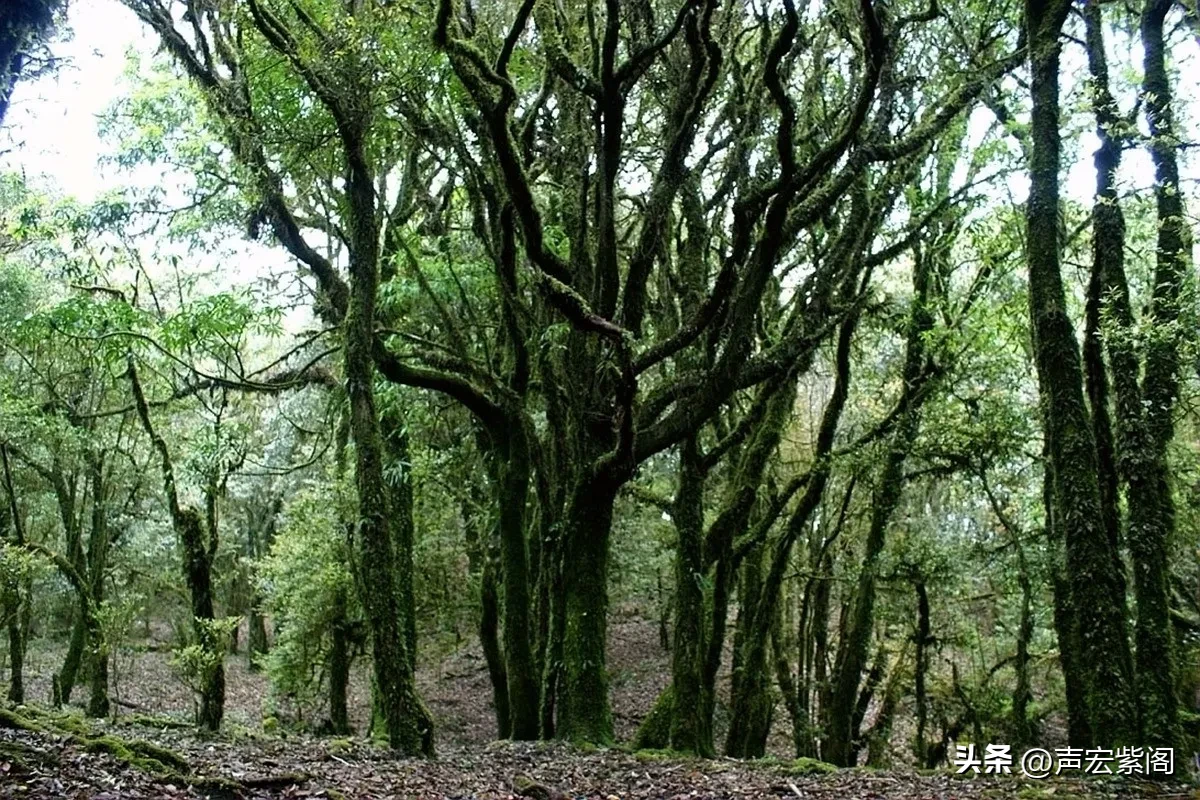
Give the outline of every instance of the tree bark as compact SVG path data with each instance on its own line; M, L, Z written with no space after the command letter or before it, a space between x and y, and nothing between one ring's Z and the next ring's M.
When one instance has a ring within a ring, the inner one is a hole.
M347 694L350 676L351 662L349 620L347 616L347 597L341 591L335 600L331 624L331 646L329 660L329 682L328 689L330 721L331 732L336 735L346 735L351 732L348 713Z
M1175 651L1170 609L1170 549L1175 527L1175 512L1167 450L1174 433L1173 412L1179 389L1180 351L1184 334L1180 327L1183 296L1191 282L1192 234L1185 215L1177 161L1172 89L1167 71L1163 21L1172 4L1163 0L1146 0L1140 26L1144 60L1143 94L1150 133L1150 153L1155 166L1155 193L1158 226L1154 286L1149 310L1151 335L1146 345L1144 374L1139 409L1144 411L1144 437L1131 435L1125 455L1130 508L1129 543L1135 578L1134 585L1137 602L1136 645L1137 696L1143 741L1152 746L1179 747L1182 742L1175 685ZM1127 417L1133 422L1133 407Z
M1098 474L1096 443L1085 406L1079 349L1066 307L1060 264L1058 227L1060 147L1058 94L1060 34L1071 4L1065 0L1046 3L1028 0L1026 7L1030 51L1032 92L1030 191L1026 211L1031 321L1044 427L1049 442L1055 503L1064 537L1072 607L1077 618L1090 728L1105 733L1113 745L1129 743L1137 736L1137 717L1132 692L1132 670L1125 619L1124 583L1104 522Z
M556 736L564 740L594 744L610 744L613 740L613 726L608 694L606 663L608 589L607 585L608 547L617 487L606 481L596 479L582 481L576 486L567 511L567 532L566 551L571 554L569 567L564 566L564 619L561 686L558 696Z
M672 508L672 517L678 538L675 562L675 607L672 655L672 687L673 697L668 746L674 750L711 758L714 751L710 718L703 713L710 703L705 696L706 687L703 681L705 649L703 577L705 573L703 561L703 502L704 474L696 437L688 437L680 446L678 487Z
M350 300L343 325L346 387L350 411L350 428L355 446L355 483L358 500L358 519L355 531L355 544L363 606L371 636L375 693L379 714L391 746L407 755L430 754L433 748L432 720L417 695L413 671L413 654L409 652L404 596L412 588L399 585L397 570L399 559L391 525L391 510L383 470L383 446L374 389L374 322L379 270L375 191L366 162L361 130L342 129L347 161L347 192L350 209Z

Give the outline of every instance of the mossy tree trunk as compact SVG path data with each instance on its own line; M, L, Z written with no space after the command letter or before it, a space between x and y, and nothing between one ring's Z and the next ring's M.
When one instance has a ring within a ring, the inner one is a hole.
M347 194L351 210L350 251L350 299L343 326L346 388L350 412L350 429L355 448L355 484L358 500L358 518L354 534L360 589L372 645L374 687L380 716L391 747L408 754L430 754L433 748L432 720L417 695L409 639L412 614L405 614L406 597L411 597L412 586L401 585L402 576L397 574L401 557L411 561L411 553L397 554L391 523L390 499L383 472L384 451L374 390L375 307L379 275L379 249L375 203L375 189L365 155L365 121L340 108L335 109L347 163Z
M415 673L417 648L416 605L413 582L414 569L413 554L415 542L414 491L409 437L405 420L399 409L393 407L383 414L380 423L390 468L388 474L390 525L394 542L395 574L409 670Z
M712 720L703 713L710 704L705 695L707 688L704 682L705 633L704 624L705 615L703 545L703 507L704 471L695 437L690 437L680 444L678 488L672 507L672 517L678 538L675 558L674 621L671 674L672 700L668 745L671 749L707 757L713 755Z
M344 735L351 733L348 710L347 696L352 663L351 648L352 641L351 626L347 611L348 599L344 592L338 592L331 613L331 643L328 666L329 672L328 693L331 734Z
M784 529L768 550L766 544L755 545L756 552L766 550L770 555L762 584L754 598L743 598L738 627L743 626L742 617L746 616L745 629L740 642L735 642L734 684L731 707L732 719L726 742L725 754L735 757L759 757L765 754L774 699L771 695L768 649L772 626L776 624L784 579L794 544L807 529L814 513L821 503L832 469L831 455L839 423L849 393L851 346L860 316L853 311L839 326L834 358L835 381L819 425L812 466L807 474L805 490L792 512ZM795 386L793 377L783 381L778 396L771 398L767 426L782 428L783 421L791 416L795 399ZM852 269L843 289L844 296L849 295L859 273ZM770 526L769 517L760 522L759 526ZM853 262L861 266L861 260L852 255Z
M1081 649L1078 616L1074 613L1066 564L1065 542L1054 499L1053 468L1049 458L1049 442L1047 438L1043 460L1043 505L1045 516L1045 534L1051 554L1050 562L1054 628L1058 642L1059 663L1064 679L1069 744L1074 747L1089 747L1093 742L1087 706L1087 694L1084 680L1085 674L1081 664Z
M492 536L488 536L487 548L482 566L480 595L481 609L479 636L493 691L493 704L497 726L497 738L504 739L511 735L511 717L506 664L499 640L499 606L497 572L495 549L491 542Z
M608 480L581 481L572 495L566 518L566 548L571 553L570 564L564 567L564 619L561 685L557 701L556 736L565 740L607 745L613 741L613 725L608 695L608 679L606 665L608 595L607 590L608 547L617 487Z
M1071 4L1065 0L1047 3L1030 1L1026 3L1032 93L1030 191L1026 212L1031 321L1044 428L1049 444L1055 503L1064 538L1072 608L1079 628L1080 666L1084 673L1090 729L1104 732L1112 745L1131 742L1137 735L1123 580L1104 521L1095 438L1084 400L1080 352L1067 311L1060 265L1058 218L1060 150L1059 115L1059 36Z
M531 606L530 556L527 541L527 507L531 469L529 458L529 445L520 415L514 414L506 428L497 456L503 461L495 465L498 500L498 526L503 582L503 635L509 717L507 736L517 740L533 740L539 736L540 694L540 675L535 665L533 646L534 623Z
M1150 335L1146 341L1142 385L1137 387L1137 364L1129 352L1130 343L1119 338L1132 335L1129 291L1119 254L1111 265L1115 317L1125 330L1114 336L1114 372L1125 366L1119 379L1120 465L1126 483L1129 512L1128 542L1133 566L1137 614L1135 634L1136 648L1137 703L1143 741L1153 746L1180 747L1181 739L1177 699L1174 642L1170 608L1170 550L1176 523L1167 450L1174 433L1173 413L1180 383L1181 355L1188 316L1184 317L1184 304L1190 295L1192 238L1180 191L1171 85L1167 70L1164 19L1172 4L1158 0L1146 0L1141 17L1140 34L1144 57L1143 95L1150 134L1149 150L1154 163L1157 222L1156 262L1151 300L1148 311ZM1097 202L1117 202L1112 186L1098 185ZM1114 228L1110 238L1123 237L1118 210L1105 218Z

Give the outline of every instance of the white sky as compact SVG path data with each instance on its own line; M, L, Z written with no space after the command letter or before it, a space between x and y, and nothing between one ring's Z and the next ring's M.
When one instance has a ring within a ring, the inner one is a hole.
M97 116L119 96L128 48L134 47L149 54L154 45L133 13L113 0L72 0L69 10L69 25L74 34L52 44L53 53L64 62L54 75L18 83L0 140L0 170L24 171L30 178L44 174L48 179L44 188L55 186L63 193L85 202L95 198L100 191L120 183L112 168L105 170L98 161L103 149L97 133Z

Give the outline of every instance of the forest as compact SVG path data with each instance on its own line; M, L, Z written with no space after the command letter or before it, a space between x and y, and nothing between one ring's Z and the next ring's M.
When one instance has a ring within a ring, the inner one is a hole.
M490 798L877 797L1000 798L1192 796L1200 748L1200 357L1194 239L1200 205L1200 6L1189 0L10 0L0 6L0 730L0 797ZM72 73L68 42L118 58L122 72L95 118L97 191L78 197L49 174L36 148L65 112L37 93ZM1056 759L1047 781L1028 768L1034 751Z

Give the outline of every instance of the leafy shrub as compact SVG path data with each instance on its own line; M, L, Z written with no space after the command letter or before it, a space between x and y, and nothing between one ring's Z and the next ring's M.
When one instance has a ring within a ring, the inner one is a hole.
M331 630L342 608L351 620L358 618L348 544L343 523L349 509L348 488L331 483L306 487L297 493L284 510L282 523L268 555L258 565L257 580L274 625L275 643L264 661L272 689L271 704L289 704L298 720L312 719L324 704L325 667L332 644Z

